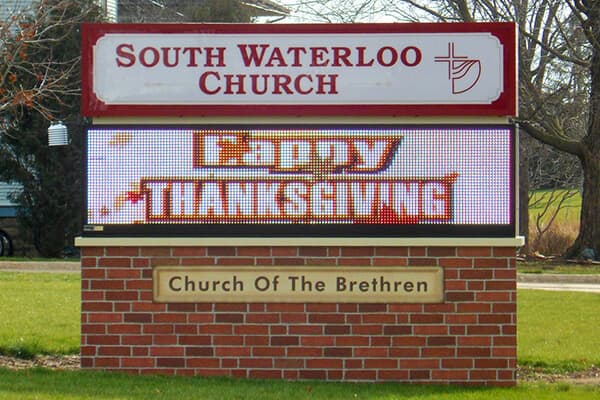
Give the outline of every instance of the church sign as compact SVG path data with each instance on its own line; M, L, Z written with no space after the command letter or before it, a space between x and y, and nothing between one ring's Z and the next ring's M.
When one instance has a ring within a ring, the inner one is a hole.
M103 25L87 24L83 26L84 114L91 116L140 115L380 115L474 115L511 116L516 114L515 27L507 23L483 24L404 24L304 25L213 24L175 25Z

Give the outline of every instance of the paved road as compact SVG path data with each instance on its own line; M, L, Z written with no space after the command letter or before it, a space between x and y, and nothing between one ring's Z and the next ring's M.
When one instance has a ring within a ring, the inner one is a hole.
M521 289L532 289L558 291L574 291L600 293L600 275L588 274L590 275L564 274L518 274L518 280L517 287Z
M0 260L0 271L10 271L33 272L49 272L72 273L80 273L80 261L56 261L48 262L28 261L24 262L16 261L8 261Z
M549 283L517 282L517 289L533 289L538 290L561 291L570 291L585 292L600 293L600 284L572 283L561 283L559 282Z

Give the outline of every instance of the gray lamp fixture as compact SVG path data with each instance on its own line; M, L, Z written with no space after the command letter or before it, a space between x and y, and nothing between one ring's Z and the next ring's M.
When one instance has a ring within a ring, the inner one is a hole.
M69 143L68 130L66 126L61 121L56 122L58 123L52 122L48 129L48 146L61 146L68 145Z

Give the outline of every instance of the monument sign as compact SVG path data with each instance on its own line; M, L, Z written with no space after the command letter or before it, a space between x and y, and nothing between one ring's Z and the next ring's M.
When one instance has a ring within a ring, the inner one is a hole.
M83 114L94 119L86 141L86 210L83 234L76 242L82 249L82 367L138 373L209 375L258 378L420 382L448 384L514 385L516 381L516 285L515 248L522 245L516 221L517 131L510 118L517 114L516 27L511 23L465 24L83 24Z

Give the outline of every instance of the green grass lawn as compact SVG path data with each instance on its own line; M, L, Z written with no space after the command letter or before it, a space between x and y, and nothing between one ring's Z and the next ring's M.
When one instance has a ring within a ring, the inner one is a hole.
M461 400L494 399L513 400L532 399L541 400L578 398L578 400L597 399L600 394L600 389L588 386L577 386L564 384L520 385L514 388L476 388L445 386L396 384L392 383L374 384L364 383L360 384L344 383L267 381L255 380L237 380L221 378L195 378L148 376L133 376L86 371L72 372L61 372L40 370L12 371L0 370L0 397L4 400L42 400L125 399L138 400L186 399L221 400L238 399L259 400L282 399L288 400L303 399L346 399L355 400L364 399L385 400L402 399Z
M559 200L562 194L567 192L564 190L540 190L531 193L529 204L530 221L532 221L541 213L543 213L547 203L550 202L550 203L546 217L552 213L559 205ZM581 195L577 193L573 196L568 198L560 207L555 223L560 224L569 223L578 223L579 219L581 204Z
M39 369L16 371L0 369L0 400L41 399L115 399L306 399L499 399L600 399L600 388L561 384L521 384L515 388L474 388L389 384L361 384L310 382L253 381L225 379L132 376L91 371L50 371ZM0 353L29 355L37 353L56 354L78 353L79 345L79 275L73 274L21 273L0 272ZM600 295L581 293L520 290L518 294L518 358L521 365L540 366L548 370L568 371L587 368L594 364L600 366Z
M0 353L24 357L40 354L77 354L79 350L80 326L80 297L79 276L75 274L24 273L0 272ZM518 360L521 365L541 366L551 370L561 370L566 371L589 368L592 364L600 366L600 296L596 294L569 292L553 292L520 290L518 294Z
M80 276L76 274L23 273L0 272L0 353L18 356L24 358L39 354L79 354L80 325Z
M565 371L585 369L595 365L600 365L600 295L591 293L569 292L557 292L526 290L519 290L517 303L518 311L518 361L520 365L536 366L551 370Z
M517 271L520 273L543 274L571 274L594 275L600 275L600 265L596 264L577 264L571 263L559 264L555 264L547 262L517 262Z

